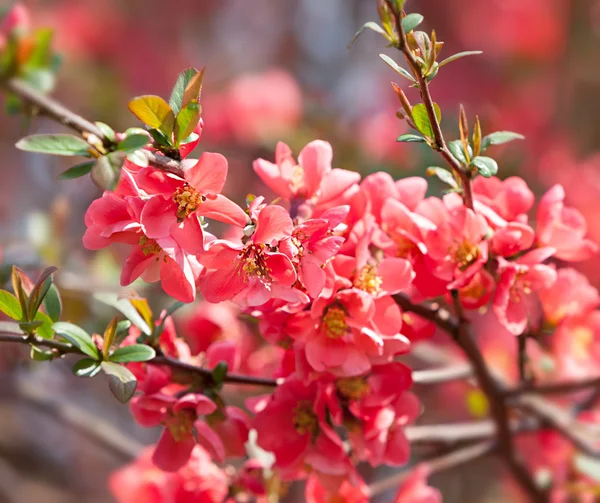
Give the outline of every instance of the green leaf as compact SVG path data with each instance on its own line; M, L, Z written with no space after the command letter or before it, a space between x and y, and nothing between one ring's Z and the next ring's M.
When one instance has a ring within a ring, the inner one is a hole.
M110 361L119 363L142 362L152 360L156 355L155 350L150 346L142 344L134 344L136 345L124 346L119 348L112 353L109 358Z
M50 92L54 89L55 81L55 75L50 69L36 69L28 68L24 73L23 78L33 88L43 94L46 94Z
M420 136L412 134L403 134L396 139L397 142L418 142L422 143L426 142L426 139Z
M87 161L76 165L68 169L59 175L59 180L75 179L86 175L90 173L96 161Z
M126 368L118 364L111 362L102 362L101 365L102 370L109 376L109 387L113 395L122 403L127 403L132 397L137 387L137 381L134 375Z
M53 326L54 331L88 356L96 360L100 359L100 354L90 335L80 327L68 322L56 322Z
M150 140L148 135L142 134L134 134L128 136L122 141L118 143L117 148L118 150L130 153L144 147L148 144Z
M478 156L473 159L472 164L478 168L479 174L487 178L496 175L498 171L498 166L497 162L493 159L489 157L482 156Z
M101 369L100 362L94 360L89 358L83 358L77 362L73 365L72 370L73 374L79 377L85 377L89 378L93 377L99 373Z
M46 350L35 346L31 346L30 353L30 358L35 361L49 361L55 358L56 356L52 350Z
M125 158L124 152L119 151L115 151L101 157L97 160L96 164L92 167L91 174L91 178L98 187L110 190L114 189L118 181L120 172Z
M30 294L28 305L29 319L34 319L35 314L38 310L52 283L51 275L58 270L56 267L52 266L46 268L39 277Z
M195 101L191 101L185 105L177 115L174 132L176 145L178 145L192 133L200 120L202 107Z
M482 54L482 51L465 51L453 55L445 59L439 63L439 67L441 67L448 63L449 63L461 58L472 55L477 55Z
M205 68L203 68L193 76L188 83L185 89L182 100L181 104L181 108L183 108L192 101L199 102L205 71Z
M119 298L119 295L108 293L99 293L94 295L95 299L117 309L128 319L145 334L149 336L153 334L151 329L130 301L128 298Z
M114 130L109 126L106 124L102 122L95 122L95 124L104 136L109 140L114 143L116 142L116 134Z
M523 140L526 138L524 136L518 133L507 131L498 131L485 136L484 136L482 140L481 149L484 150L492 145L498 145L510 142L516 140Z
M150 164L148 158L143 151L137 150L126 155L126 159L136 165L140 167L146 167Z
M90 146L84 139L68 134L40 134L27 136L16 143L16 147L24 151L42 153L65 156L80 156L89 157L89 152Z
M458 185L451 172L443 168L439 167L429 167L426 171L428 176L435 176L439 179L444 183L450 186L455 189L458 189Z
M22 319L22 310L19 302L17 298L9 292L4 290L0 290L0 310L5 314L11 318L18 321Z
M173 89L169 100L169 104L174 114L178 114L182 107L184 94L187 87L190 82L199 72L196 68L188 68L179 74L175 85Z
M214 368L211 373L211 375L217 389L221 388L228 371L228 364L224 361L220 361Z
M454 140L449 142L448 143L448 147L453 156L461 163L466 163L466 158L463 149L461 140Z
M51 284L50 288L44 298L43 303L44 308L47 314L51 320L55 322L59 320L62 312L62 303L59 291L54 284Z
M425 105L420 103L412 107L412 112L413 120L419 131L428 137L433 138L434 134ZM441 121L441 111L438 105L434 103L435 114L438 120L438 122Z
M42 68L47 67L50 62L52 40L54 33L52 29L48 28L41 28L35 32L35 39L33 51L27 61L27 66L34 68Z
M148 131L157 145L163 147L169 147L172 145L163 133L156 129L149 129Z
M415 13L411 13L404 17L401 23L403 32L408 33L414 30L417 26L421 24L424 18L421 14Z
M417 83L413 76L406 70L400 66L388 56L384 54L379 54L380 58L391 68L395 71L402 76L406 78L414 84Z
M108 359L109 354L112 346L115 340L118 327L118 320L119 322L118 316L113 318L106 328L103 335L103 343L102 352L104 359Z
M53 320L49 316L42 312L37 312L35 318L36 322L41 322L40 326L37 327L36 330L37 335L45 339L52 339L54 335L53 324Z
M164 133L169 138L172 136L175 119L174 112L166 101L162 97L151 95L147 95L133 98L128 105L129 110L140 120L151 128L157 129Z
M360 35L366 30L370 30L383 36L389 42L391 42L390 38L384 29L375 22L369 21L362 25L359 29L354 35L347 46L349 50Z

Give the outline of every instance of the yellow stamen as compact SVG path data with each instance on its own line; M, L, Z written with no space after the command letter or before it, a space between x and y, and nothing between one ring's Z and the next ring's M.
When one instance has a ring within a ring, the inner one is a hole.
M162 252L161 247L154 240L150 239L143 234L140 238L138 243L141 248L142 253L146 256L151 255L156 255Z
M344 336L348 330L348 325L346 321L346 314L344 310L338 307L330 307L323 317L321 326L329 338L338 339Z
M312 403L309 401L302 401L294 408L293 415L293 423L294 427L298 433L303 434L309 433L312 437L318 431L318 418L314 412Z
M372 294L376 294L381 291L382 279L377 273L376 267L369 265L365 265L355 277L354 282L355 287Z
M200 205L206 198L193 187L187 183L185 183L182 189L180 186L173 195L173 200L178 206L176 214L178 219L182 220L198 209Z
M365 377L352 377L348 378L344 378L336 380L336 388L341 395L351 400L360 400L370 393L370 387Z

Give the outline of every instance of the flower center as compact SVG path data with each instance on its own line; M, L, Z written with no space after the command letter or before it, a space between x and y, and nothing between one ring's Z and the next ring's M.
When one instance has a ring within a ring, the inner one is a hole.
M330 307L323 317L321 326L329 338L338 339L344 336L348 330L348 325L346 321L346 314L344 310L338 307Z
M369 265L365 265L355 277L354 282L355 287L372 294L376 294L381 291L382 279L377 273L376 267Z
M303 400L293 409L293 424L296 431L302 435L308 433L312 436L317 432L318 426L318 420L313 410L313 404L309 401Z
M139 240L138 244L140 247L142 252L145 256L152 255L156 255L162 252L161 247L157 244L155 240L149 238L144 235L142 235Z
M365 377L351 377L349 378L344 378L336 380L336 388L341 395L351 400L360 400L370 393L370 387Z
M464 271L476 262L479 257L479 250L477 246L465 241L456 246L453 251L454 260L460 270Z
M247 276L256 276L265 280L270 281L270 270L267 265L263 251L263 245L248 245L238 256L240 263L240 269L238 273L240 275L242 271ZM243 280L246 281L247 277Z
M190 436L193 430L193 424L196 418L194 412L190 410L183 410L172 416L172 417L168 422L166 426L171 433L174 439L178 442Z
M299 165L296 165L293 170L291 179L290 186L293 192L296 193L304 186L305 176L303 167Z
M572 330L571 335L573 343L573 353L576 358L582 360L589 359L590 351L590 347L594 339L594 333L589 327L583 326L578 326Z
M178 206L176 213L178 220L182 220L198 209L200 205L206 198L193 187L186 182L182 187L178 187L173 195L173 200Z

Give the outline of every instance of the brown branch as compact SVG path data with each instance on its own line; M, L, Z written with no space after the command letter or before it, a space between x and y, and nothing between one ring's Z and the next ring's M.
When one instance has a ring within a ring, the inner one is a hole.
M39 113L75 131L88 140L89 135L94 135L107 147L114 146L110 139L106 138L98 127L94 124L68 109L60 103L52 98L42 94L23 81L16 78L10 78L0 83L4 89L20 98L31 106ZM184 171L181 163L175 160L155 152L144 150L150 166L172 173L184 177Z
M479 443L457 449L449 453L431 459L426 461L432 473L440 472L446 470L451 469L473 460L486 456L494 450L495 444L493 441L484 441ZM396 488L410 475L411 467L394 474L391 476L373 483L369 485L369 497L373 497Z
M530 384L530 383L514 388L505 390L505 396L511 397L528 394L546 395L551 394L565 394L577 392L591 388L595 388L600 389L600 377L596 377L592 378L573 381L568 381L546 384Z
M433 133L435 143L431 146L441 154L451 167L456 176L460 178L462 185L463 197L464 203L467 208L473 209L473 200L471 184L471 174L451 153L445 141L440 123L435 112L434 103L429 88L429 83L407 41L406 35L402 29L401 16L397 14L396 19L396 27L399 37L396 48L403 53L412 73L416 79L422 101L426 109Z

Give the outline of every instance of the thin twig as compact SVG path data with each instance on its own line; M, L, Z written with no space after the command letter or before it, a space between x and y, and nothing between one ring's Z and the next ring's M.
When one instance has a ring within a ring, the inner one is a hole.
M418 61L409 46L401 24L401 15L396 15L396 26L399 38L396 48L402 52L413 74L417 81L422 101L426 109L431 126L434 138L434 142L433 148L441 153L444 158L449 164L454 172L460 179L462 183L463 198L465 206L473 210L473 200L471 184L471 174L451 153L445 141L439 120L438 119L435 110L434 102L431 95L427 78L424 74Z
M596 391L600 391L600 377L596 377L592 378L573 381L568 381L545 384L525 384L521 386L505 390L505 395L510 397L528 394L544 395L555 394L564 394L578 392L591 388L596 388Z
M102 132L96 125L68 109L60 103L52 98L42 94L20 79L10 78L0 83L1 87L14 94L32 106L39 113L77 132L87 140L90 135L94 135L106 146L111 146L112 142L104 136ZM150 166L181 176L185 175L184 170L180 162L155 152L144 150Z

